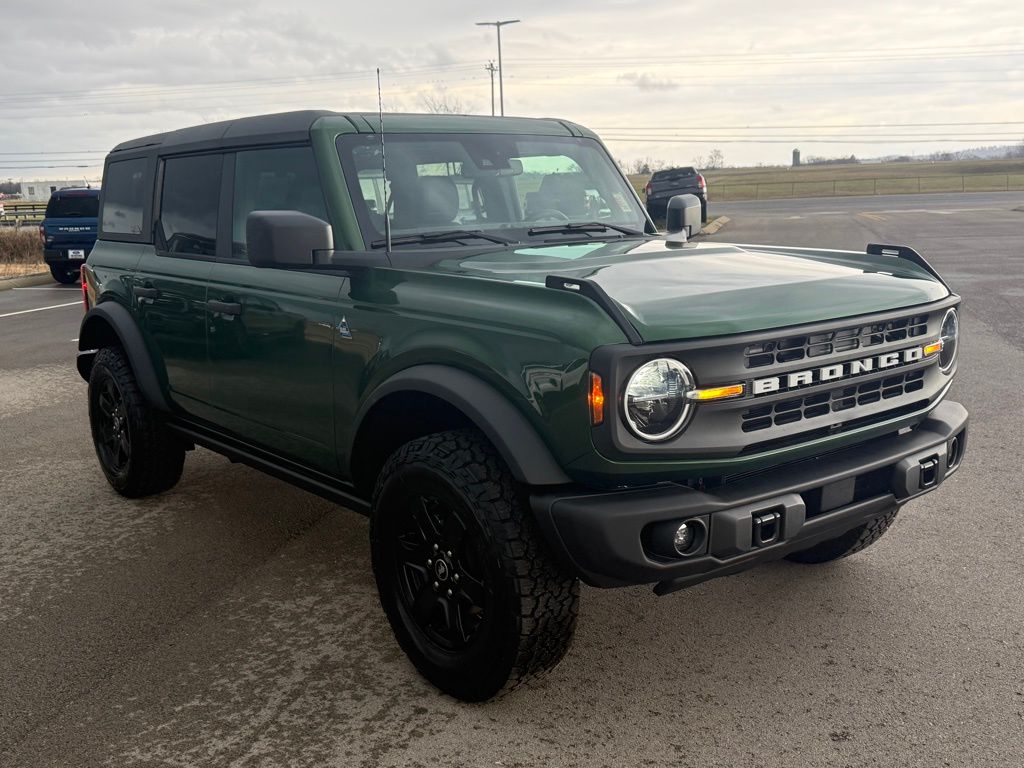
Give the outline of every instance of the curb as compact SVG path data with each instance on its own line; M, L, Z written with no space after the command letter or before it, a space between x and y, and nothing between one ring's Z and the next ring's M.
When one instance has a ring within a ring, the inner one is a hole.
M721 216L702 228L698 235L711 235L716 233L730 221L729 216Z
M36 286L54 282L52 276L47 272L8 278L0 278L0 292L14 288Z

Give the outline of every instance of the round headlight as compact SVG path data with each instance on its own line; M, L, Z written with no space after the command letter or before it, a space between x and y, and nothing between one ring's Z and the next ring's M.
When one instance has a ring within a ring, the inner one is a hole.
M943 342L943 346L939 356L940 371L947 373L951 370L956 358L958 342L959 327L958 316L955 309L949 309L943 319L940 331L940 337Z
M651 361L638 368L630 378L625 389L624 408L624 417L631 430L642 439L655 442L669 439L680 431L689 415L690 407L686 394L694 385L693 376L684 364L674 359L663 358Z

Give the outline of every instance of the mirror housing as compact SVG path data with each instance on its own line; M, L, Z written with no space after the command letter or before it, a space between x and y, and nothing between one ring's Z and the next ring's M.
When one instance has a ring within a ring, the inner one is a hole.
M248 259L251 264L258 267L291 266L310 265L315 264L315 251L330 251L334 249L333 231L331 225L316 217L295 210L253 211L246 218L246 239Z
M702 224L702 213L700 201L697 196L690 194L674 195L667 204L666 217L666 230L668 234L684 233L686 237L691 237L700 231Z

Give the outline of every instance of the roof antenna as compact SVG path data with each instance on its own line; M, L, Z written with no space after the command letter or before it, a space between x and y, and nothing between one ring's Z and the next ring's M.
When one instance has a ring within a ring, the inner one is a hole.
M386 251L389 262L392 248L391 241L389 186L387 175L384 130L383 109L381 83L380 68L376 67L379 115L379 128L381 147L381 159L384 190L384 220Z

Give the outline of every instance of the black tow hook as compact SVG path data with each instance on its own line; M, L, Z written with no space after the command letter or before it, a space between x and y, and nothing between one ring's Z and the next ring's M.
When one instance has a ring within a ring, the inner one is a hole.
M773 511L753 516L752 539L753 546L758 547L765 547L774 543L780 539L782 514Z

